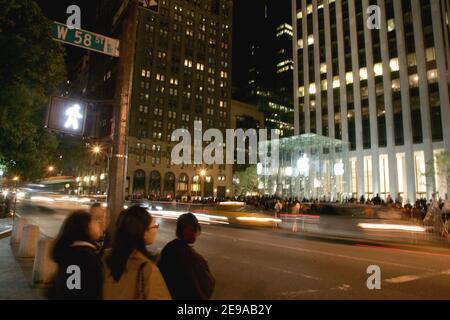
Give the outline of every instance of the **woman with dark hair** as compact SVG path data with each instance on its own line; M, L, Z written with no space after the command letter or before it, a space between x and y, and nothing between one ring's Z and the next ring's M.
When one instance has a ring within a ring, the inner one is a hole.
M103 299L108 300L170 300L171 297L164 280L157 266L152 260L151 254L147 251L146 246L152 244L155 240L157 232L158 226L146 209L138 206L133 206L120 214L117 224L113 245L111 250L105 254L106 269L104 274Z
M49 298L59 300L97 300L101 299L102 289L102 264L100 259L96 253L97 248L94 243L101 238L102 234L101 228L97 221L87 212L83 211L76 211L69 216L65 221L61 229L53 250L52 256L59 268L52 287L49 292Z

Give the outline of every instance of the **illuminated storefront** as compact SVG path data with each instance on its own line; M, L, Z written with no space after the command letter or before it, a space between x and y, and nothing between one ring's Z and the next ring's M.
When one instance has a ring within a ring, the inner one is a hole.
M271 151L275 142L279 144L279 164L276 168L267 161L257 164L257 170L260 192L266 195L276 195L283 198L316 199L323 201L335 201L351 197L349 190L348 144L338 140L312 134L303 135L259 143L261 148L267 147Z

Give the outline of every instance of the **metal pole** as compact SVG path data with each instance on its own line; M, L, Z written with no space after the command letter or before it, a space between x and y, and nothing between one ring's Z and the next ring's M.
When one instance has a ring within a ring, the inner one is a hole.
M117 105L114 109L114 121L113 144L108 176L108 208L110 225L109 230L113 235L118 214L123 211L126 175L126 162L128 155L128 150L127 141L129 122L129 114L131 99L133 74L138 16L138 2L134 0L130 2L127 14L122 26L122 32L120 38L120 56L118 68L116 95L116 101Z
M203 177L202 175L201 186L201 200L203 204L204 196L205 180L205 179L204 175Z
M13 220L16 214L16 210L17 196L17 181L15 184L14 200L13 216Z
M106 156L107 160L107 166L106 171L108 174L106 178L106 203L108 203L109 195L109 184L110 178L109 174L110 170L110 158L112 155L112 146L108 146L108 151Z
M14 199L14 203L13 216L13 220L16 214L16 210L17 198L17 189L16 192Z
M293 61L293 95L294 117L294 131L295 135L300 135L300 121L299 98L299 91L298 93L299 87L299 79L298 50L298 39L297 16L297 0L292 0L292 8L291 6L292 14L292 23L293 35L292 39ZM306 39L305 35L303 35L303 39ZM307 19L304 16L303 19ZM305 40L304 45L306 46Z

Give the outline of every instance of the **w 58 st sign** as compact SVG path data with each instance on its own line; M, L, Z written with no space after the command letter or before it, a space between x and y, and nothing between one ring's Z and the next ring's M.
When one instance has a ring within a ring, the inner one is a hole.
M67 25L56 22L54 22L52 28L52 35L55 40L68 44L116 57L119 57L119 40L111 38L98 34L80 29L73 28Z

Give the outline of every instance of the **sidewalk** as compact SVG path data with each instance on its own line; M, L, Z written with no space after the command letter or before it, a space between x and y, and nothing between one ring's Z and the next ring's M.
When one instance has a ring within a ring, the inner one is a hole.
M34 262L34 258L30 259L20 259L15 257L12 250L17 250L17 248L12 248L10 244L10 237L0 239L0 300L40 300L44 299L44 290L33 288L31 284L31 276Z
M0 240L2 237L2 235L6 234L11 230L13 225L13 221L12 218L4 218L0 219Z

